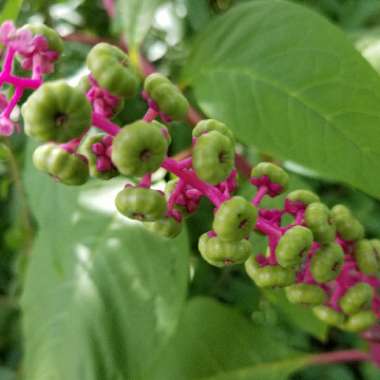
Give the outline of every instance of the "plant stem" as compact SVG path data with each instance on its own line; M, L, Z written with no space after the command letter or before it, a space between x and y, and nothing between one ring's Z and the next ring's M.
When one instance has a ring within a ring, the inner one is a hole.
M367 361L371 359L370 355L365 352L353 349L351 350L346 350L316 354L311 356L309 361L310 365L332 364L350 362L363 361Z
M116 124L113 123L102 115L96 113L92 113L92 122L94 126L113 136L114 136L120 131L120 127Z

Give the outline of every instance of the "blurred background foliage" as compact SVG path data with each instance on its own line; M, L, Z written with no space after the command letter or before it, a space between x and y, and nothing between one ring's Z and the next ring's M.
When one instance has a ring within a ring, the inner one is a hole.
M33 186L30 173L25 176L24 172L27 145L25 137L20 134L0 143L0 380L9 380L23 378L23 340L21 330L19 300L30 259L33 239L39 229L28 198L29 188ZM196 247L198 236L210 226L212 213L210 204L203 202L200 211L188 220L187 228L191 250L191 279L187 297L210 297L231 306L241 314L254 321L256 325L268 327L277 340L285 342L296 350L312 353L350 347L360 347L361 343L357 336L339 332L335 330L329 331L302 309L289 305L279 292L261 292L249 281L240 268L214 269L199 258ZM106 38L119 43L123 30L123 20L112 23L99 0L52 1L48 0L0 0L0 11L3 17L17 17L17 25L29 22L44 22L59 31L67 40L64 54L51 78L63 77L74 81L83 71L83 64L90 45L81 42L83 35L94 41L98 38ZM152 26L147 32L142 48L143 54L163 72L175 78L187 57L193 37L213 19L238 3L246 0L177 0L168 2L164 1L155 13ZM345 31L357 47L376 69L380 71L380 0L293 0L319 12ZM291 162L283 162L291 173L293 186L314 189L327 204L344 203L349 205L365 226L370 236L380 236L380 202L354 189L323 179L319 175ZM292 375L293 380L335 379L346 380L356 379L369 380L379 379L380 372L369 364L349 364L303 369ZM171 153L176 154L189 147L191 132L187 125L178 123L170 127L175 137ZM125 123L139 118L145 110L140 98L135 98L119 117L119 123ZM247 156L252 165L256 163L264 156L253 147L241 145L239 149ZM240 192L246 195L252 191L242 178ZM51 203L51 212L55 213L56 203ZM254 244L259 247L261 243L258 237ZM34 299L38 303L38 293Z

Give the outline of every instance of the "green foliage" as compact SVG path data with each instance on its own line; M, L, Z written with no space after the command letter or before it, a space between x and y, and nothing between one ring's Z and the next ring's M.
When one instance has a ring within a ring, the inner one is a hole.
M166 1L164 0L116 0L117 4L116 21L117 26L122 32L131 47L136 47L140 45L151 26L156 9Z
M28 194L40 231L34 246L33 257L26 281L25 293L22 302L25 319L24 330L26 338L26 371L28 379L68 378L73 379L103 379L140 378L149 368L175 328L184 299L188 275L187 262L187 242L184 234L171 244L146 232L139 226L116 218L114 213L104 215L104 210L93 210L94 205L101 205L112 197L110 191L96 196L99 187L94 183L87 186L82 191L67 189L41 176L28 164L25 180L29 183ZM122 184L113 182L113 188Z
M17 17L23 3L23 0L7 0L0 10L0 23L1 23L5 20L15 20Z
M357 53L343 33L314 13L302 7L281 1L262 1L258 0L237 6L211 23L199 35L183 73L183 80L193 88L196 99L201 107L208 115L225 121L241 140L253 144L263 151L299 162L331 178L351 184L375 196L380 198L380 182L378 177L364 174L378 169L380 148L378 137L380 114L375 100L380 94L380 81L377 75L364 59Z

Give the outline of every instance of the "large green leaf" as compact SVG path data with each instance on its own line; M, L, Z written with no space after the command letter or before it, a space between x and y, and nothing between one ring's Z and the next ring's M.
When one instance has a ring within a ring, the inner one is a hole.
M203 298L195 298L188 304L175 336L164 353L159 359L157 367L149 378L153 380L165 380L169 379L184 380L265 380L282 380L287 378L289 374L307 364L309 359L307 355L297 353L288 347L285 342L281 342L275 339L269 331L262 326L258 327L241 316L237 311L222 305L211 299Z
M138 46L143 40L146 34L149 30L151 28L154 15L157 8L165 2L165 0L117 0L117 15L116 19L119 28L121 28L130 46Z
M21 8L23 1L24 0L7 0L0 11L0 23L1 23L6 20L16 20L17 17Z
M285 159L290 159L309 167L328 177L351 184L375 196L380 198L380 177L376 175L380 168L380 79L377 74L355 49L345 35L319 15L301 6L283 1L269 0L258 0L238 5L206 27L195 42L194 47L183 73L184 82L192 87L199 105L207 115L221 119L229 124L240 140L257 146L261 150Z
M38 173L29 167L25 179L31 204L39 226L39 232L30 261L22 302L26 345L26 358L25 367L27 380L104 380L141 379L173 333L185 298L188 275L188 243L185 234L173 241L162 240L143 230L137 223L127 222L113 211L114 187L122 188L123 183L113 182L109 185L88 185L79 190L65 187Z

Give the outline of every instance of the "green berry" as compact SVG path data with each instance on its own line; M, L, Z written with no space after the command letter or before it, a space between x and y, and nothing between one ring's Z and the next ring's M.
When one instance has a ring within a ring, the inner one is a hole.
M291 192L287 195L286 199L292 202L299 202L305 205L306 206L312 203L315 203L320 201L319 196L314 193L310 191L306 190L296 190Z
M166 211L166 203L164 195L158 191L150 189L137 187L126 187L120 192L118 194L115 200L115 204L118 211L129 218L141 221L156 221L164 218Z
M323 305L319 305L312 308L314 313L319 319L327 324L337 327L341 326L344 322L345 318L343 314L335 310L330 307Z
M276 255L278 262L281 266L285 268L294 267L298 266L301 262L304 256L311 247L313 240L313 236L311 232L308 228L300 226L296 226L286 231L286 232L281 238L276 248Z
M233 144L235 143L235 139L233 134L231 130L223 123L214 119L207 119L205 120L200 120L195 127L192 132L193 137L197 138L204 134L212 131L216 131L229 138Z
M251 174L251 178L257 178L268 177L271 183L280 185L284 191L288 184L289 178L288 174L284 170L278 166L272 163L266 162L262 162L257 165L252 169Z
M317 251L316 251L311 260L311 272L315 280L319 283L325 283L330 281L334 279L339 275L344 259L344 254L342 249L339 244L334 243L330 243L329 245L323 246Z
M64 45L62 40L56 31L50 28L43 24L36 25L34 24L28 24L24 26L23 26L22 30L26 29L31 31L33 35L41 35L46 38L48 45L49 50L51 51L55 51L58 53L62 53L63 49L64 49Z
M131 98L135 96L138 90L140 81L138 75L132 67L131 67L128 55L118 48L106 43L99 43L92 48L87 57L86 63L93 76L102 88L106 89L113 95L127 98Z
M167 149L167 143L159 128L153 124L140 120L126 126L118 133L114 139L112 146L112 160L114 164L121 173L128 176L142 176L147 173L151 173L159 168L166 155Z
M182 228L182 223L175 220L174 218L170 217L165 217L165 218L158 220L154 222L144 222L144 224L145 228L154 233L166 238L173 238L177 236L181 232Z
M379 245L376 240L370 240L362 239L356 243L355 247L354 252L355 259L360 271L367 275L374 276L378 274L380 269L380 260L379 251L377 246Z
M213 230L215 231L219 238L225 241L237 241L247 237L255 225L257 216L257 210L253 205L242 197L238 196L234 196L234 197L224 202L215 213L213 225Z
M376 322L377 320L376 316L372 311L368 310L366 311L361 311L349 317L346 322L341 325L340 327L344 330L351 332L358 333L366 330L373 326Z
M221 267L228 265L242 263L248 258L252 251L252 245L248 240L244 240L229 242L224 241L217 237L209 237L207 232L200 237L198 247L201 254L205 261L214 266Z
M249 277L255 282L257 286L265 288L266 287L283 287L291 285L295 282L295 272L290 269L284 268L278 265L270 266L272 265L263 266L261 267L257 262L255 256L251 255L245 264L245 269Z
M332 222L336 225L336 229L338 233L344 240L351 241L355 241L364 238L364 228L358 220L353 216L351 212L346 206L341 205L337 205L332 208L331 213L331 218Z
M326 298L327 298L326 294L323 289L318 286L309 284L300 283L298 284L294 284L289 286L285 288L286 295L288 299L291 303L295 303L311 305L319 305L325 302Z
M335 227L330 221L330 211L327 206L322 203L316 202L308 205L305 212L304 218L306 226L309 227L313 234L314 240L320 243L325 244L329 243L335 239L336 232Z
M86 137L86 138L81 146L80 151L88 160L90 176L96 178L107 180L116 176L120 173L114 168L110 170L102 172L97 170L97 166L96 165L97 161L97 157L92 150L92 146L96 143L100 143L106 135L104 134L98 134L90 136Z
M75 138L84 133L91 125L91 107L86 97L78 88L74 88L70 86L63 81L56 81L43 84L28 99L22 107L22 113L24 120L26 134L42 141L48 141L65 142Z
M357 284L348 289L344 296L340 300L340 307L342 308L343 312L350 315L355 314L360 311L364 309L368 309L370 307L371 303L374 293L373 288L369 285L365 283L357 283Z
M89 175L88 170L88 165L84 157L76 153L70 153L58 145L53 143L47 143L40 146L33 152L33 163L37 169L50 175L60 182L67 185L83 185L87 180Z
M186 116L189 106L187 99L183 96L177 87L167 78L163 75L158 73L153 73L146 78L144 84L144 89L152 100L157 104L161 112L173 119L178 120L182 119Z
M211 184L217 184L225 180L233 169L234 163L234 149L230 139L227 137L216 131L212 131L207 134L200 136L197 140L193 150L193 167L199 178Z

